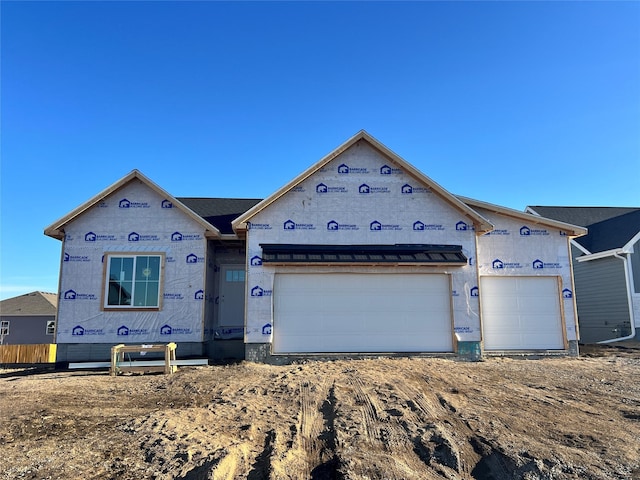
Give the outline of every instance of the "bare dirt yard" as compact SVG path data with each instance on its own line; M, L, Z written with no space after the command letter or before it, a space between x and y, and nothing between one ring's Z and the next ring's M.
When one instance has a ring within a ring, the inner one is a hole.
M529 359L491 358L477 364L441 358L381 358L361 360L312 361L286 366L270 366L245 362L233 365L183 368L173 375L133 374L111 377L105 372L68 371L46 372L0 370L0 479L63 479L421 479L640 479L640 349L621 347L583 347L582 357Z

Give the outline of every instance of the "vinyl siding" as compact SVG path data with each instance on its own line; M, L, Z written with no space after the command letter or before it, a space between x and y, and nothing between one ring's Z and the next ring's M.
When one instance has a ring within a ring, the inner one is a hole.
M624 336L630 333L630 320L623 261L616 258L610 257L584 262L574 262L574 271L576 290L576 299L582 343L592 343L603 340Z
M5 336L3 343L6 345L31 344L49 344L54 343L54 336L46 334L47 321L55 321L55 315L33 316L29 316L25 315L21 316L4 315L0 317L4 321L9 321L9 335Z

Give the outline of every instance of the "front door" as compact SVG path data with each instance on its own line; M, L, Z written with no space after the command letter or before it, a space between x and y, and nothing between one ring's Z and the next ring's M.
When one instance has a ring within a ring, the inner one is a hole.
M244 327L245 296L245 270L244 265L221 265L220 281L218 327L224 329L231 329L235 330Z

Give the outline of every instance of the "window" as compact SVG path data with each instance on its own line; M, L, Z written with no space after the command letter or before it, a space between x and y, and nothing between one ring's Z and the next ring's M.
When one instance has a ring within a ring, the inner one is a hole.
M244 282L245 280L245 271L243 270L227 270L226 273L226 279L225 277L226 282Z
M105 282L104 309L159 309L160 304L161 271L164 258L160 255L111 254L106 256L106 266L107 278Z
M55 330L55 321L47 321L46 328L46 335L53 335Z
M9 334L9 321L0 321L0 335L5 336Z

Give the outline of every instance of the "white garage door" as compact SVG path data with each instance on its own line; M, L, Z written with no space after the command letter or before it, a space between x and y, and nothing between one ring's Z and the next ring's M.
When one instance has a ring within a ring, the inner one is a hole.
M481 277L480 282L481 307L485 350L524 350L547 349L564 349L563 325L560 300L558 277Z
M273 348L275 353L330 352L448 352L453 350L449 278L445 275L399 274L350 274L276 274L273 292L274 309Z

